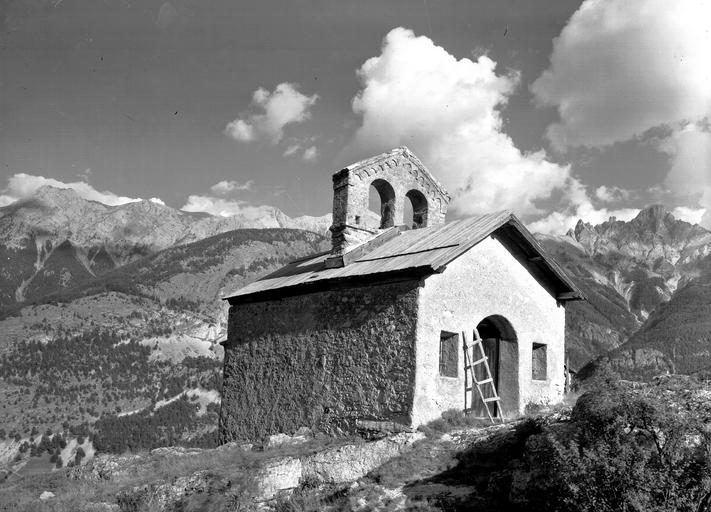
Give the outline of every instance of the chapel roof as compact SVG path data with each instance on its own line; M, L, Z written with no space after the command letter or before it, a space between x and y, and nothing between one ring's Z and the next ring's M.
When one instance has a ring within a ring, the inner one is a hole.
M280 269L224 297L231 304L263 301L331 289L421 277L443 272L447 265L489 236L499 240L506 248L555 299L561 302L584 299L583 294L554 260L548 256L541 245L512 212L503 211L495 213L470 217L440 225L411 230L398 226L387 229L371 240L347 252L339 266L332 266L332 252L326 252L293 261Z

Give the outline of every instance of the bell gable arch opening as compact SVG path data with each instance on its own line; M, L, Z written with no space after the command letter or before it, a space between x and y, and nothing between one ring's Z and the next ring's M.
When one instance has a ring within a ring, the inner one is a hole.
M412 229L416 229L428 226L428 207L429 207L427 199L421 191L413 189L406 193L406 198L408 199L411 206L411 217L407 208L406 209L407 214L405 218L405 222L406 226Z
M395 222L395 202L396 198L394 188L386 180L378 178L372 181L370 187L369 204L369 208L380 215L379 229L385 229L394 226Z

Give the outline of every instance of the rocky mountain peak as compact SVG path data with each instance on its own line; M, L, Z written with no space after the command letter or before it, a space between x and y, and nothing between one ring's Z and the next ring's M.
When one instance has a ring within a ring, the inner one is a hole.
M56 207L66 207L86 201L79 196L75 190L68 188L59 188L48 185L43 185L36 190L31 198L42 203L47 206Z
M678 222L685 222L676 219L663 205L658 204L649 206L641 210L637 216L629 222L637 229L654 233L664 233L669 231L669 228Z
M628 222L618 220L612 217L607 221L594 226L579 219L574 229L569 231L568 235L585 246L591 254L599 252L609 252L610 247L614 247L624 253L631 251L635 252L651 245L658 249L663 248L671 249L675 253L682 251L686 246L711 243L711 232L698 225L693 225L676 218L662 205L657 204L649 206L641 210L636 217ZM638 254L643 260L649 254Z

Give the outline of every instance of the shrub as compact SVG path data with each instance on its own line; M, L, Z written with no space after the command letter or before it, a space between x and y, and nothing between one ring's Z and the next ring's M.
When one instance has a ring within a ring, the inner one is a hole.
M547 429L543 434L528 439L527 452L531 475L524 494L528 506L536 510L598 512L618 510L635 511L688 511L705 510L705 504L711 496L711 479L707 476L711 467L711 434L697 413L672 401L669 394L659 389L636 391L614 386L606 389L595 389L582 395L572 411L570 428Z

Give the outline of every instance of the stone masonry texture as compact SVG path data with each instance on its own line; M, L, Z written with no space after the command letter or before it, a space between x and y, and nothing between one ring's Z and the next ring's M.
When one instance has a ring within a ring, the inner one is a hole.
M415 383L415 343L419 280L321 292L269 301L230 306L229 336L225 345L224 384L220 422L220 439L222 443L240 439L257 439L280 432L290 433L304 426L327 433L353 432L359 419L387 420L410 425Z
M333 174L334 199L333 206L333 225L331 229L333 236L333 251L339 254L347 250L349 234L360 229L374 230L382 227L379 222L374 225L368 225L368 212L370 187L373 183L385 183L384 188L392 191L391 205L392 225L408 224L404 218L405 204L408 193L422 199L422 209L419 213L423 219L423 227L439 225L444 223L450 196L432 177L420 161L405 148L398 148L390 152L362 162Z

